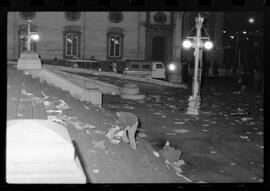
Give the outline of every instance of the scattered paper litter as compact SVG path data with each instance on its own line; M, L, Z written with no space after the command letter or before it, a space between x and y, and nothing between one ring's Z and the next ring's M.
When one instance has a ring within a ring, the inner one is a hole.
M66 123L62 120L57 117L59 116L55 116L49 115L47 118L48 121L59 123L65 126L66 126Z
M155 151L153 151L153 153L156 157L160 157L159 153Z
M125 106L122 108L129 109L133 110L135 108L132 106Z
M66 110L70 110L71 108L67 105L69 104L66 104L64 100L59 100L60 104L56 106L57 109Z
M240 138L243 139L248 139L248 136L241 136L240 134Z
M89 128L87 129L92 129L97 128L93 125L87 124L83 126L83 129Z
M144 138L142 137L146 137L148 136L144 133L139 133L138 136Z
M117 144L121 142L120 140L116 139L111 139L110 142L114 144Z
M174 132L179 133L186 133L190 132L190 130L182 129L177 129L173 130Z
M166 133L166 135L171 136L172 135L176 135L176 133Z
M22 93L27 96L32 96L34 94L24 91L26 90L22 89L21 92Z
M189 182L191 182L193 181L189 179L182 174L183 172L181 168L184 164L185 166L185 164L184 160L179 160L176 162L174 162L170 163L169 160L165 160L165 163L169 169L170 165L172 168L176 170L176 175L182 177Z
M260 131L255 134L259 135L263 135L264 133Z
M185 124L185 122L174 122L174 124Z
M123 132L125 131L119 131L113 136L116 138L121 139L122 135L123 137Z
M254 119L251 117L243 117L242 116L241 121L246 122Z
M62 110L53 110L49 109L51 110L46 110L47 113L62 113Z
M94 173L98 173L100 171L97 169L93 169L93 170Z
M81 130L83 125L83 123L81 122L75 121L77 122L72 122L73 126L77 129Z
M44 101L43 104L46 106L48 106L52 104L52 103L48 101Z
M229 163L233 166L235 166L237 164L234 162Z
M104 134L104 132L103 131L95 130L94 132L97 134Z
M48 115L47 118L47 120L52 121L59 118L58 117L57 115Z
M84 105L84 108L88 110L90 109L88 106Z
M208 130L206 129L201 130L204 132L208 132Z
M110 128L108 132L106 133L106 137L109 137L107 138L112 139L115 135L116 133L120 128L117 126L113 128Z
M95 144L94 145L95 148L106 149L104 140L99 142L98 142Z
M212 149L211 153L214 154L218 151L213 151Z

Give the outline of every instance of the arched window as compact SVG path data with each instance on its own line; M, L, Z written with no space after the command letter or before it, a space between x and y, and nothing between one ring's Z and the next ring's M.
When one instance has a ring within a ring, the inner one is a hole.
M81 41L80 43L81 37L81 31L80 33L81 28L77 26L67 26L64 28L63 35L63 57L65 58L69 58L80 57L80 47Z
M167 19L167 18L166 14L162 12L159 12L155 14L153 19L154 19L155 22L161 24L162 24L166 23Z
M65 56L68 57L79 57L79 35L75 33L66 33L65 36Z
M123 55L123 45L124 35L122 30L120 29L111 29L107 34L107 57L110 58L116 58L121 59Z

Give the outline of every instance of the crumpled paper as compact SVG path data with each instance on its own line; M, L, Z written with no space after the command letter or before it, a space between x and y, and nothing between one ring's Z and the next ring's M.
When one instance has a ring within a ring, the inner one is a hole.
M115 135L118 130L120 130L120 127L116 126L117 127L110 128L108 132L106 133L106 137L109 137L107 138L112 139Z

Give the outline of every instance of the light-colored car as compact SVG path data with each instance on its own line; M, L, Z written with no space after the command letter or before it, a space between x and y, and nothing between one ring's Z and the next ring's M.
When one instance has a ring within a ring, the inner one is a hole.
M147 77L161 79L165 79L166 77L165 75L166 69L163 63L158 61L148 61L134 60L130 60L132 61L128 61L127 65L123 72L125 74L130 75L134 75L143 77Z

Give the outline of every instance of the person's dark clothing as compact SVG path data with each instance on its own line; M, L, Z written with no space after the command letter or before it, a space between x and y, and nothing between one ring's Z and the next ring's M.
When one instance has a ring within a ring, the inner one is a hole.
M120 128L126 128L128 126L132 127L134 125L138 122L138 118L135 114L128 112L119 112L120 114L119 120L119 124Z

